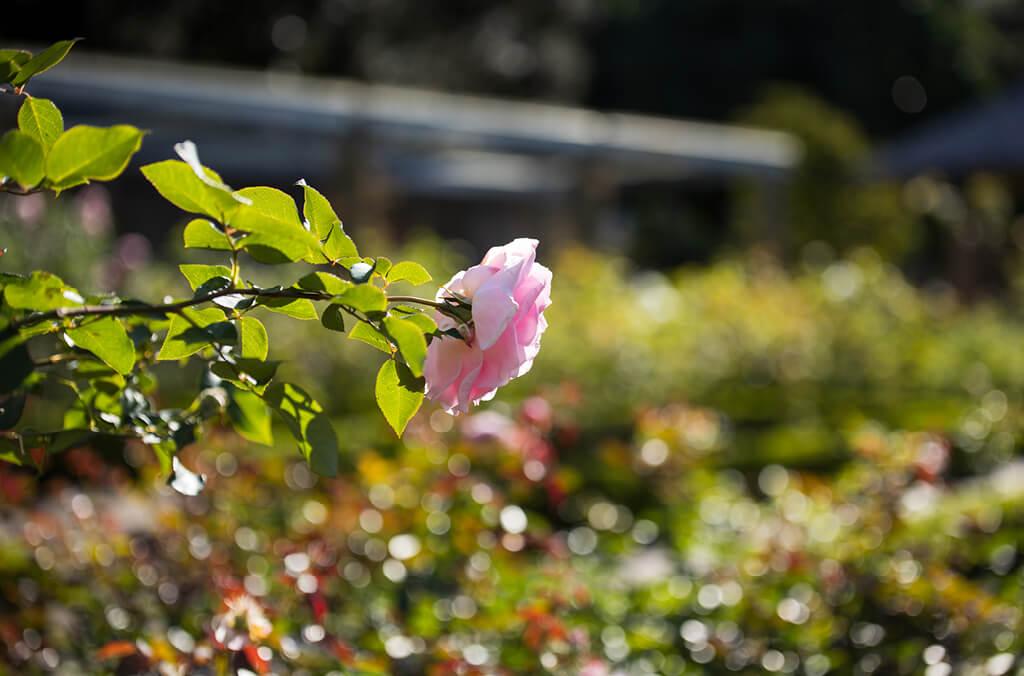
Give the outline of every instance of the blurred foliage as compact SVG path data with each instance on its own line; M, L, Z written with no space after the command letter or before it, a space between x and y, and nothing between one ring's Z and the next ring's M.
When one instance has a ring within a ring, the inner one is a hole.
M919 224L902 200L901 185L868 180L870 149L867 137L855 119L814 96L791 87L777 86L766 90L758 103L741 113L738 119L744 124L789 132L801 142L803 153L794 173L781 184L784 204L778 209L787 219L783 232L771 232L764 216L764 200L773 198L763 194L764 186L742 188L734 205L736 226L748 241L775 236L777 243L790 258L810 242L823 242L842 254L858 246L870 246L890 260L899 260L911 251L920 236Z
M260 449L217 427L184 452L186 463L209 475L205 492L188 499L167 488L144 446L81 448L57 456L42 475L7 466L0 469L0 659L21 673L280 673L715 674L738 673L989 675L1014 674L1024 645L1020 553L1024 508L1020 447L1024 376L1021 317L997 303L962 306L948 288L917 289L875 252L863 248L844 258L809 257L788 272L755 249L743 258L667 274L634 271L624 259L573 249L541 256L556 263L551 325L535 369L482 411L457 420L428 406L412 423L403 442L391 436L368 398L375 366L355 342L296 329L273 345L288 370L305 377L339 429L345 462L337 479L316 478L288 446ZM86 228L79 258L54 256L47 266L73 282L100 276L129 294L140 270L173 292L180 281L107 226ZM105 200L101 187L59 207L41 197L0 203L0 232L12 257L30 255L44 223L78 222ZM447 245L423 237L408 248L439 279L461 265ZM202 375L178 368L183 391Z

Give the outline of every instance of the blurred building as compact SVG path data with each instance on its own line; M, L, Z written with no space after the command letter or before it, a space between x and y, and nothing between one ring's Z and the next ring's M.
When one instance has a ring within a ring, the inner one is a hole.
M797 142L786 134L727 126L442 93L275 72L230 69L75 53L61 66L33 81L33 95L57 99L70 125L128 122L151 131L135 161L143 163L172 157L172 144L185 138L197 142L204 163L217 169L231 185L268 184L285 187L302 178L323 190L355 229L371 227L393 234L395 230L422 226L482 244L517 235L577 237L613 244L629 237L630 217L621 207L629 191L652 189L683 196L724 193L735 180L746 179L764 187L766 228L776 227L780 218L771 198L801 154ZM129 216L145 215L152 228L179 216L163 209L151 191L133 189L141 177L131 171L115 188Z
M993 99L973 105L940 118L883 147L876 156L876 170L884 175L902 178L934 173L957 179L982 171L990 171L1016 175L1024 174L1024 82Z

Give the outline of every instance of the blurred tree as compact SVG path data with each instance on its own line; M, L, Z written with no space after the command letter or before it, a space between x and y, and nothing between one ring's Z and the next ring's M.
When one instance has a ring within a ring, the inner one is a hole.
M746 240L769 240L784 253L796 254L809 242L824 242L837 252L846 253L857 247L870 246L888 258L899 258L910 250L918 236L917 222L903 205L900 188L891 184L867 182L864 176L869 147L867 138L854 118L818 99L795 88L777 86L767 90L760 102L743 112L739 118L744 124L783 130L794 134L803 143L803 158L785 189L785 212L788 218L783 232L767 231L763 228L762 198L751 185L741 188L735 204L735 225Z
M1020 2L955 0L869 0L853 3L790 0L768 3L757 0L575 0L543 1L253 0L240 12L237 5L186 0L157 4L110 0L85 0L68 6L56 17L46 5L30 0L8 0L0 38L42 42L55 35L84 34L91 49L349 76L368 80L511 96L576 102L601 108L719 119L752 102L765 81L794 81L854 114L873 135L889 134L993 90L1020 71L1024 42L1014 39L1024 24Z
M681 116L720 118L751 102L764 82L785 81L797 83L856 116L872 135L890 134L920 122L920 116L943 112L992 90L1019 73L1022 61L1021 41L1012 39L1021 26L1021 3L912 0L869 0L853 3L788 0L768 3L755 0L654 0L647 2L608 0L609 13L596 32L591 49L595 61L590 102L599 107L622 107Z

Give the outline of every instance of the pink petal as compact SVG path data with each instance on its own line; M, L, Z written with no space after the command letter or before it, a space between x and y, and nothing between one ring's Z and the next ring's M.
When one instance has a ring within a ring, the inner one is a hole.
M489 348L498 340L518 311L519 306L513 297L521 266L503 269L480 287L473 299L472 311L476 334L476 340L480 349L485 350Z
M432 341L428 347L427 355L424 365L424 375L426 382L426 391L428 398L433 393L441 393L454 383L461 373L464 361L469 358L469 354L473 349L463 341L449 336Z

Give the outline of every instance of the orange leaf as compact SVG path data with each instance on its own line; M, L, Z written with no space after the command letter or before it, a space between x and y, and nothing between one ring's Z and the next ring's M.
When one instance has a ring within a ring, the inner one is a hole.
M115 641L106 644L98 650L96 655L98 660L106 660L126 657L134 654L138 652L136 645L132 642L126 641Z

